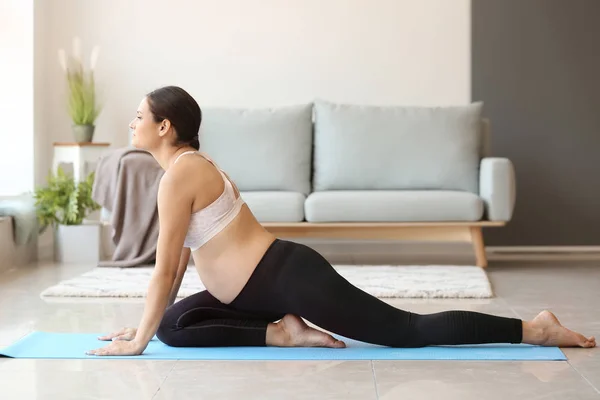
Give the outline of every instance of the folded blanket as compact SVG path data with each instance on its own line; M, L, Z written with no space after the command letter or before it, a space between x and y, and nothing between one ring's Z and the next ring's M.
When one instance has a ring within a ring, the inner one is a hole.
M111 261L101 261L98 267L126 267L145 266L155 261L159 227L158 220L157 197L159 184L164 171L149 152L130 147L126 147L110 151L99 160L96 167L95 178L91 197L101 206L111 212L112 240L116 247Z

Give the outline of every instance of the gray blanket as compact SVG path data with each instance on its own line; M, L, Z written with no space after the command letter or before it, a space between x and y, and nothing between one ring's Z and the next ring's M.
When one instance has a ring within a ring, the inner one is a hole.
M111 261L101 261L98 266L103 267L133 267L146 265L155 261L159 227L158 221L157 198L159 183L164 171L152 156L148 152L130 147L126 147L111 151L101 158L97 164L92 196L94 201L111 212L112 240L116 247Z

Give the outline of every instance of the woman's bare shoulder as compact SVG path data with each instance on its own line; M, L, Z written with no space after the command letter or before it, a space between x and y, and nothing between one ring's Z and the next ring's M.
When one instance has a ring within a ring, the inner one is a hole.
M188 157L192 160L182 160L169 168L162 177L160 186L164 187L163 191L168 192L174 195L187 197L195 206L194 208L203 207L213 202L215 198L219 196L224 189L224 182L219 172L212 163L201 157Z
M212 169L212 165L206 160L201 157L188 156L183 158L178 162L171 166L164 174L161 181L165 180L168 182L180 182L190 184L206 176L207 173Z

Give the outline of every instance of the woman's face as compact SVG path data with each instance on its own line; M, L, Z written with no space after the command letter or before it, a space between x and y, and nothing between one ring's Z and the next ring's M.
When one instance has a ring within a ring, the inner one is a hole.
M146 98L144 98L141 102L136 113L136 117L131 122L129 126L132 131L132 146L146 150L156 148L159 144L162 138L161 131L161 127L163 124L155 122L152 114L150 111Z

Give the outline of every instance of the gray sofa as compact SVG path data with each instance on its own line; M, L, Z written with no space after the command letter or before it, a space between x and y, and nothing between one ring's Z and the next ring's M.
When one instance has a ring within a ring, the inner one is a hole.
M213 158L234 180L247 204L262 224L280 237L317 237L379 239L453 240L473 242L477 265L487 266L481 228L502 226L512 218L515 201L515 177L513 165L509 159L490 156L490 128L482 113L482 103L448 107L412 107L339 104L318 100L313 103L273 108L246 109L203 107L203 120L200 132L201 149Z
M200 135L202 150L212 156L237 184L246 202L260 221L280 235L360 237L373 238L411 238L411 231L416 239L466 240L474 242L478 265L486 266L481 227L502 226L512 218L515 201L515 177L513 165L509 159L490 156L490 126L482 116L482 103L450 107L412 107L339 104L320 100L310 104L264 109L205 108Z

